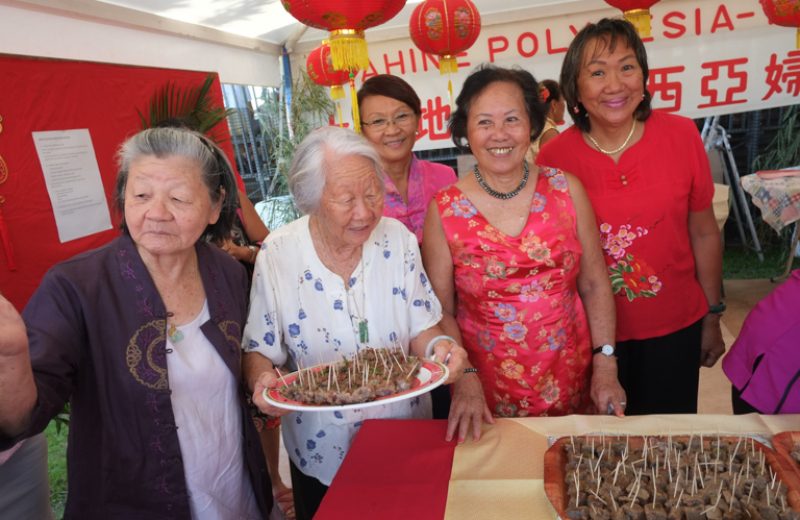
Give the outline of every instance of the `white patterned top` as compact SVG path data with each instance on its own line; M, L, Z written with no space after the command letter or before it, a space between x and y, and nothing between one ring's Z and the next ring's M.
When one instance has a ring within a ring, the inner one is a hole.
M362 258L347 284L320 261L314 248L309 229L309 217L305 216L271 233L264 243L256 261L248 320L243 335L243 346L246 351L256 351L268 357L277 366L293 372L299 365L307 367L348 357L364 346L382 348L400 344L407 350L411 339L441 321L441 308L424 271L416 238L403 224L392 218L383 217L363 246ZM353 437L364 420L372 418L431 418L430 397L425 395L399 402L365 409L331 412L294 412L285 416L282 422L284 441L291 460L304 473L329 486L349 447ZM368 320L368 342L359 344L359 321Z

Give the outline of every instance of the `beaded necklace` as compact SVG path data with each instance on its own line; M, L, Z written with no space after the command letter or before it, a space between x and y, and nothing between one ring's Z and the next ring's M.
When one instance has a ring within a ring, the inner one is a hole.
M520 184L513 190L509 192L499 192L490 187L483 178L476 163L474 167L474 175L478 183L485 192L491 196L498 199L505 200L511 199L521 192L526 185L529 177L529 170L527 161L523 161L523 176Z

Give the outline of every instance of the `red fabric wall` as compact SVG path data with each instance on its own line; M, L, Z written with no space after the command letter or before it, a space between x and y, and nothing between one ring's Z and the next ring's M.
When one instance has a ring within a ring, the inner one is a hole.
M5 203L0 207L9 237L16 271L9 270L6 248L0 242L0 291L21 311L47 270L57 262L106 243L118 235L119 217L113 207L113 191L116 173L115 152L121 142L141 128L137 110L146 113L150 100L157 90L171 81L180 87L201 85L208 73L200 72L11 56L0 54L0 114L3 128L0 134L0 154L6 162L9 172L7 181L0 185L0 196L5 197ZM55 221L31 133L37 131L78 129L87 128L91 136L108 202L114 229L64 243L59 242ZM224 122L214 129L225 138L221 145L233 162L233 152L227 126ZM222 107L222 91L217 77L212 88L212 96Z

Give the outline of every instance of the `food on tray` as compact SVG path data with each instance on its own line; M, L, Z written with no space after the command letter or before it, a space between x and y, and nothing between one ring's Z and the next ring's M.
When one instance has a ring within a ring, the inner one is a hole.
M545 459L545 486L548 496L563 518L576 520L591 519L615 520L642 519L676 520L681 519L751 519L800 520L800 497L797 490L788 488L782 477L787 476L775 453L752 438L692 435L678 437L668 436L642 437L602 436L561 438L547 453ZM553 482L553 473L547 466L555 463L560 464L560 482Z
M278 388L278 392L286 399L312 405L342 405L369 402L410 389L422 366L421 360L417 356L407 355L402 348L380 349L366 348L350 359L345 358L337 362L299 370L290 381L283 379L284 386Z
M783 460L788 473L790 473L789 480L792 480L792 474L799 494L800 494L800 431L786 431L774 435L771 441L775 450Z

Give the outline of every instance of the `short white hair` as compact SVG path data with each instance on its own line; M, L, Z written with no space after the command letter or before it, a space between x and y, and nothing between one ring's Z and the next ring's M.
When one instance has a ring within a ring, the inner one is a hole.
M326 167L338 158L349 156L362 157L372 162L382 190L384 189L382 170L378 153L366 139L351 130L335 126L326 126L314 130L299 144L295 151L288 175L288 185L298 209L304 214L315 213L319 207L325 183Z

